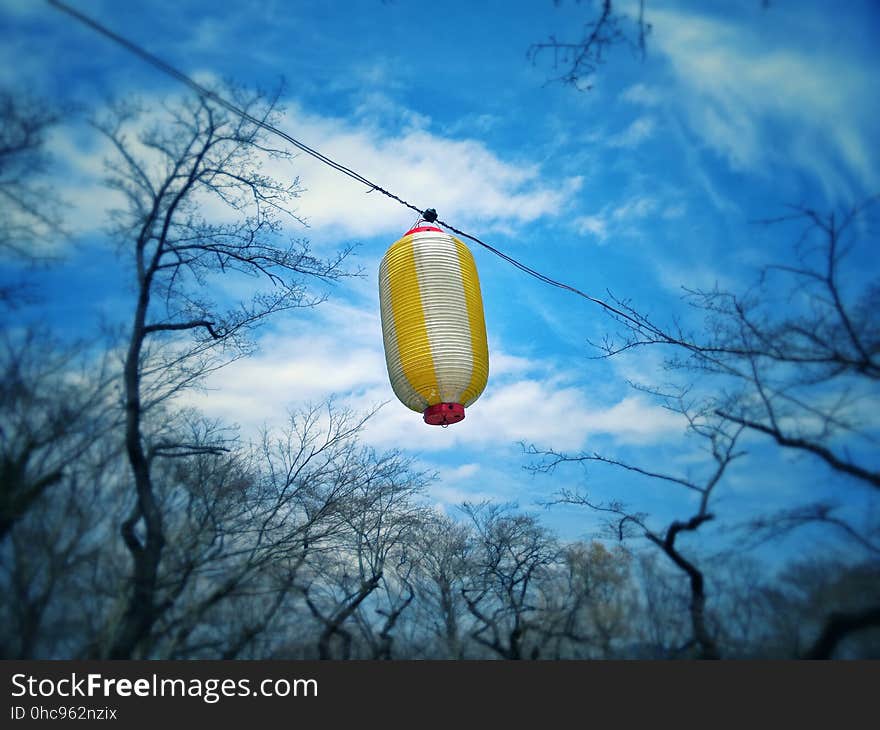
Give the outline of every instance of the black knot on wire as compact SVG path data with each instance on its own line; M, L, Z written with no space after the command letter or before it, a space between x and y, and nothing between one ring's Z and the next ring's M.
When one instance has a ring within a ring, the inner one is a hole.
M425 210L422 214L422 218L428 223L432 223L436 221L438 217L436 210L431 208Z

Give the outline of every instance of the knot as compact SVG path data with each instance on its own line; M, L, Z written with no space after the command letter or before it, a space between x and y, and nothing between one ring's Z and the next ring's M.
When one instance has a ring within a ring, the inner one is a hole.
M438 217L436 210L431 208L425 210L422 214L422 218L428 223L432 223L436 221Z

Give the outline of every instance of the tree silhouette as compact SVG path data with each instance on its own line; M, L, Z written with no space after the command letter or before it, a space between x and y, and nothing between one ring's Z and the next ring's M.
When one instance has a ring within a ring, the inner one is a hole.
M191 451L189 443L147 443L143 418L152 405L196 381L211 369L248 350L247 333L274 312L317 304L321 297L309 295L303 279L331 281L345 274L341 266L345 253L326 261L312 256L304 242L285 240L280 216L293 215L290 206L298 193L296 182L279 182L260 172L260 158L287 158L289 153L267 146L260 128L201 99L186 99L165 107L161 120L146 120L144 110L132 105L118 105L95 124L115 150L108 164L107 186L123 194L126 208L116 213L114 234L134 270L136 294L123 370L126 446L137 497L120 531L133 560L132 588L128 605L109 656L129 658L149 632L162 611L155 601L158 575L166 538L153 480L154 461ZM248 301L223 306L212 285L220 276L262 279L265 287ZM226 93L251 114L262 119L272 118L276 99L230 87ZM218 206L224 218L212 221L207 218L206 205ZM152 367L144 358L152 353Z
M532 446L527 451L542 458L532 468L547 470L566 461L599 462L693 489L701 495L698 511L687 520L673 522L661 535L648 528L644 516L617 502L597 502L582 494L563 492L561 499L615 515L615 530L622 539L632 527L640 530L689 576L692 597L690 609L695 638L705 657L718 655L703 621L705 600L703 574L675 549L675 537L712 519L708 501L730 462L742 454L734 446L745 432L769 440L783 450L806 454L840 477L841 490L866 488L876 494L880 480L873 454L878 434L877 411L864 405L876 400L880 360L880 331L875 314L880 294L880 280L862 268L865 254L871 250L874 227L870 222L877 197L843 210L821 214L807 207L795 207L792 213L763 223L801 225L794 249L797 262L764 266L755 285L743 295L719 289L686 289L688 303L703 320L700 329L662 328L627 302L615 299L616 306L628 317L614 317L621 329L598 345L604 358L647 346L667 348L666 370L686 378L676 393L640 386L686 417L689 430L708 440L717 469L702 486L684 478L597 454L564 454ZM876 562L878 555L877 525L859 525L838 514L840 503L810 502L806 498L778 512L763 512L742 526L748 537L762 541L776 538L811 523L832 529ZM832 614L811 656L827 654L850 633L878 625L877 606L870 605L855 611Z

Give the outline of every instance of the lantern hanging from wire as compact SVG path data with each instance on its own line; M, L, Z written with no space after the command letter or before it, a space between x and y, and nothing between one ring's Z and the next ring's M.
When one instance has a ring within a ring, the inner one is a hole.
M424 213L415 226L389 247L380 265L379 274L380 309L386 362L393 391L402 403L412 410L423 413L425 423L446 427L465 418L465 408L475 402L486 386L489 368L487 340L481 293L475 263L471 252L463 242L430 223L436 220L436 212L431 209Z

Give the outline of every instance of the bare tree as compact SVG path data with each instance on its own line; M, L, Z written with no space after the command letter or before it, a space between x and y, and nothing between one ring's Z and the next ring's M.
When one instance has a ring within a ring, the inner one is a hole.
M686 654L693 645L693 633L689 610L691 591L685 576L661 553L655 550L639 552L635 560L640 607L637 633L642 643L639 649L638 658L664 659L674 659Z
M455 659L465 659L465 617L467 610L461 592L473 575L471 534L467 526L439 513L426 515L416 537L415 547L418 563L416 569L415 583L428 633L439 639L443 655Z
M59 197L44 180L49 166L49 156L46 151L47 134L60 120L60 113L48 103L24 92L2 88L0 92L0 255L12 256L21 261L32 262L46 259L46 244L62 235ZM5 300L12 292L4 290L0 292Z
M285 241L280 216L290 214L290 204L298 193L297 182L279 182L260 172L260 157L287 158L287 152L266 146L259 128L198 98L166 106L161 120L145 122L143 111L131 106L118 106L95 125L113 147L116 156L108 162L108 186L123 195L127 206L116 215L115 235L135 270L135 301L123 371L126 445L137 499L120 531L134 563L129 603L108 656L129 658L148 634L161 612L155 598L166 535L153 477L154 459L172 455L186 444L150 446L144 434L145 395L151 384L144 357L151 350L164 356L157 378L170 378L169 393L195 381L209 369L247 349L247 333L270 314L295 307L315 305L321 298L308 295L303 278L330 281L346 273L340 267L344 254L327 262L312 256L303 242ZM261 279L267 287L246 301L224 306L211 287L219 276ZM240 107L261 120L275 115L275 100L235 89L227 90ZM206 205L219 205L226 219L210 222L205 216Z
M851 449L835 449L836 437L850 436L869 444L875 443L873 414L858 408L859 402L876 394L876 384L880 378L880 330L873 310L880 302L880 279L867 280L859 294L846 289L845 260L871 231L859 228L859 216L875 203L875 198L840 214L821 215L804 207L785 219L806 224L796 248L800 263L767 266L757 289L743 296L717 290L690 292L696 307L708 314L709 340L694 340L690 356L676 364L682 367L731 378L738 383L717 400L716 411L720 417L771 438L781 447L810 453L833 469L879 489L880 474L851 453ZM777 309L771 292L779 286L788 294L786 311ZM795 293L809 303L801 307L793 297Z
M773 643L768 628L775 619L770 615L764 595L775 579L764 563L742 549L742 545L738 544L733 549L723 551L706 559L707 589L707 613L717 635L717 642L726 658L737 659L768 657L773 655L771 647Z
M372 595L375 605L370 610L381 619L374 618L368 610L364 610L366 603L362 603L354 613L354 618L369 649L371 659L380 660L392 660L397 632L405 614L415 600L415 591L412 580L414 565L414 558L410 544L412 536L408 536L401 543L394 557L383 571L379 588Z
M880 634L874 616L880 595L877 564L870 562L854 563L824 556L797 559L787 565L755 596L756 602L767 615L768 647L771 656L790 658L828 659L837 656L848 658L876 658L880 653Z
M579 33L559 38L554 34L543 41L532 44L527 51L527 58L536 66L546 58L550 58L550 81L569 85L579 91L588 91L593 88L595 75L608 60L612 51L619 47L627 48L643 61L647 53L647 40L653 29L646 13L647 0L640 0L636 3L623 3L618 0L574 0L576 4L586 6L588 18L581 27ZM769 0L761 0L760 8L766 10L770 5ZM565 0L554 0L555 6L561 6Z
M532 44L528 49L527 58L535 65L546 55L551 56L551 80L572 86L581 91L592 90L594 73L606 62L609 53L615 46L624 45L636 51L643 59L646 51L646 38L651 30L651 24L645 19L645 0L639 0L637 13L634 18L616 8L613 0L601 0L597 3L588 0L587 5L596 6L594 16L584 24L578 37L571 40L561 40L552 35L545 41ZM562 0L556 0L556 5L560 4Z
M0 382L0 542L4 539L12 527L45 492L62 481L65 473L111 430L119 426L113 388L118 385L118 373L114 373L106 357L93 358L81 345L64 345L40 331L29 329L22 333L0 332L0 370L3 376Z
M880 477L874 457L879 432L875 404L880 376L880 327L875 313L880 300L880 282L870 265L876 233L876 196L857 205L823 214L806 206L793 206L791 214L761 222L770 225L797 225L794 262L764 266L756 284L743 295L715 288L707 290L686 289L688 303L705 321L697 333L678 327L666 332L625 302L617 302L629 318L618 318L623 335L603 342L603 353L608 357L633 348L660 345L672 350L665 367L688 378L705 393L701 408L715 415L724 429L737 428L768 440L783 450L810 457L838 476L841 495L863 487L874 493L880 488ZM770 539L807 524L823 525L877 560L877 523L858 524L840 514L841 500L817 502L806 498L773 514L761 514L744 525L751 538ZM877 613L869 608L857 615L838 616L837 624L855 632L866 623L876 625Z
M86 575L98 568L103 520L121 510L121 501L116 498L123 445L119 436L118 377L105 354L94 354L82 345L64 343L38 330L0 333L0 556L0 592L9 597L0 616L0 654L20 658L71 656L79 654L88 634L77 630L93 594Z
M185 439L177 437L173 443L190 443L190 453L166 462L159 479L163 513L167 515L168 550L156 592L163 611L153 634L154 654L172 657L210 656L230 659L249 649L289 603L307 559L330 549L346 527L342 515L357 486L358 454L357 436L366 419L327 404L293 412L285 429L264 432L261 443L253 450L223 438L218 426L199 419L190 422L198 429Z
M634 597L630 584L630 554L618 547L612 552L597 540L590 543L577 542L562 547L559 561L550 572L543 593L546 601L542 623L538 630L544 637L545 645L554 647L555 658L611 658L623 653L622 641L634 635L630 628L633 618Z
M795 208L792 214L765 223L793 223L802 225L795 249L797 263L765 266L757 284L743 296L720 290L686 290L689 303L704 317L704 327L695 333L679 325L666 330L624 301L614 299L618 314L611 313L623 332L599 345L606 358L644 346L663 346L672 351L666 362L667 370L690 378L674 396L677 411L688 418L689 430L706 439L716 465L708 480L701 482L596 454L568 455L532 447L530 453L546 458L534 468L547 469L565 461L603 463L690 489L700 495L699 509L688 519L674 522L662 531L648 528L645 515L633 512L617 501L603 502L569 491L561 499L614 515L613 529L621 539L634 528L656 545L689 577L691 592L690 612L694 640L705 657L719 654L706 621L705 579L701 570L676 547L676 538L712 519L708 501L730 462L741 454L734 447L743 432L769 438L781 448L812 456L842 477L841 488L858 483L875 490L880 483L871 455L877 438L876 411L864 404L876 401L880 334L874 315L880 284L868 269L851 268L864 266L865 245L875 230L870 218L876 198L846 210L822 215L806 207ZM787 508L757 515L742 526L753 543L773 539L809 524L828 527L875 561L878 554L877 523L859 525L839 514L840 502L805 501ZM864 606L859 611L829 616L830 647L848 634L877 624L878 616L875 606ZM654 389L642 388L664 398L669 408L670 396ZM681 397L689 393L687 408Z
M597 501L587 494L565 488L551 504L562 503L580 505L610 516L608 524L609 533L620 541L638 534L656 546L688 578L690 589L689 611L692 635L688 643L698 646L701 658L712 659L721 656L706 620L705 576L699 566L681 550L676 542L682 534L695 531L715 517L710 508L711 498L730 464L745 453L736 447L744 426L736 424L731 427L716 415L688 399L687 392L672 394L656 393L664 399L665 407L686 418L688 431L703 440L712 459L711 466L703 478L660 472L596 453L569 455L550 450L542 450L530 445L527 452L540 458L531 467L534 471L549 472L564 463L599 463L632 472L689 490L698 496L697 509L685 520L675 520L661 529L650 526L648 515L634 511L618 500Z
M542 580L558 556L558 548L549 532L532 516L514 512L512 505L466 504L461 507L471 521L475 532L473 553L476 572L472 583L461 590L469 611L477 621L470 637L504 659L538 658L540 651L536 630L541 620L540 613L544 601L538 594Z
M766 265L756 285L743 295L717 289L685 289L689 305L705 319L700 331L663 330L624 301L616 301L630 318L617 318L623 335L607 339L600 346L605 357L648 345L670 345L672 352L665 365L671 370L711 379L716 394L708 402L722 420L770 438L782 448L804 452L821 460L830 468L874 488L880 488L880 473L851 448L859 442L870 448L877 442L872 409L860 407L866 398L874 397L880 372L880 330L874 312L880 301L880 279L863 275L865 262L860 260L871 251L872 221L866 220L878 199L873 198L844 211L822 215L812 209L799 207L792 214L766 223L803 223L795 248L798 263ZM861 283L856 292L845 284L848 277ZM850 448L838 449L837 444L848 439Z
M298 587L309 610L319 627L317 649L319 658L328 659L336 655L344 659L351 657L353 636L350 626L378 589L384 585L389 591L390 605L380 609L385 616L384 627L378 630L376 658L387 658L391 633L401 614L411 602L409 541L421 519L422 508L416 501L426 484L428 476L413 469L411 461L395 451L379 454L367 449L353 455L350 479L353 489L340 513L345 529L327 549L313 556L309 565L309 572ZM360 627L373 623L361 614ZM396 581L403 587L402 591L390 587ZM338 651L334 649L334 641L341 645ZM372 627L367 633L373 639Z

